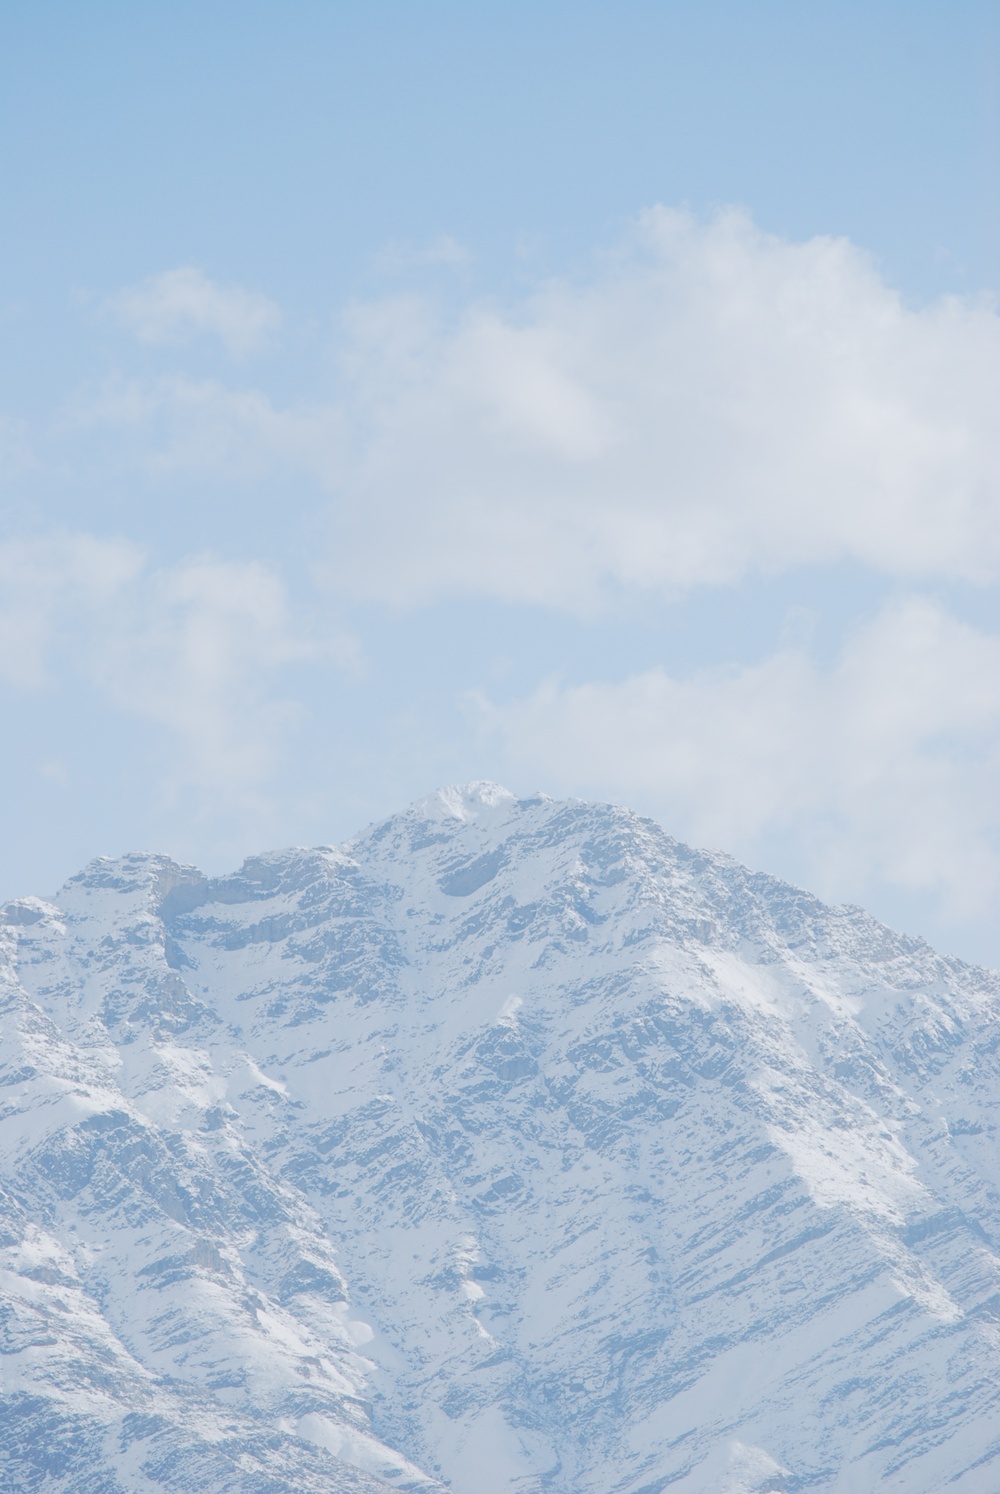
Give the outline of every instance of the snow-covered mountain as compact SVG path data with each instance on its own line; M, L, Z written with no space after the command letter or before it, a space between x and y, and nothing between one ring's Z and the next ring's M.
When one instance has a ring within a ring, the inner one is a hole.
M1000 979L716 855L692 850L620 808L514 796L484 783L440 793L339 847L268 854L215 881L154 854L94 862L50 902L23 898L0 913L2 1024L0 1088L0 1489L60 1491L454 1491L460 1494L756 1494L792 1490L996 1493L1000 1486Z

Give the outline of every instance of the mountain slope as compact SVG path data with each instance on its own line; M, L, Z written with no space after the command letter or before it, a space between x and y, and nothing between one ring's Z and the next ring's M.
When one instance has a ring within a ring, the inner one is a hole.
M356 1489L451 1486L460 1494L652 1494L658 1490L992 1490L1000 1483L1000 1427L995 1388L1000 1340L1000 981L882 928L859 909L825 907L807 894L675 842L649 822L608 806L517 799L488 784L440 793L339 848L275 853L214 881L154 855L94 863L48 904L28 898L5 909L4 1107L0 1124L8 1318L3 1431L20 1489L48 1457L47 1488Z

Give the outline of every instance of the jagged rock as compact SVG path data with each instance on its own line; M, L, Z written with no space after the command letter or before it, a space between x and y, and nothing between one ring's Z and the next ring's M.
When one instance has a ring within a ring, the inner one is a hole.
M525 800L483 783L440 793L339 847L261 855L220 880L150 855L93 863L50 903L25 898L0 914L0 1188L0 1489L116 1491L454 1489L455 1494L701 1494L803 1490L994 1493L1000 1482L997 1358L1000 1347L1000 979L721 857L681 846L648 821L609 806Z

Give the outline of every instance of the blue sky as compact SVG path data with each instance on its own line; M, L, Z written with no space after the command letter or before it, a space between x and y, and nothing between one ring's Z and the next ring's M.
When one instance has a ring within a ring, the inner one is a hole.
M443 782L474 777L631 803L685 838L713 844L973 957L999 963L1000 827L1000 325L1000 4L57 5L41 2L0 20L0 154L6 227L0 247L0 696L6 717L0 895L49 891L91 856L149 845L218 871L267 845L335 840Z

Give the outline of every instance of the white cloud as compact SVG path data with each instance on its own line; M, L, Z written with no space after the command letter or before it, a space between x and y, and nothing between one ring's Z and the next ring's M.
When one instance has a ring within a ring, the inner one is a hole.
M850 558L892 575L991 578L1000 573L1000 427L994 415L1000 378L1000 321L990 306L946 300L924 309L908 309L880 279L869 260L845 241L822 238L796 245L759 232L740 214L728 213L703 226L685 214L657 210L644 216L633 241L587 282L554 281L513 313L475 304L454 326L435 323L423 304L402 298L355 309L350 320L349 397L344 428L354 438L349 457L336 471L344 542L335 571L339 581L378 596L417 600L443 592L479 593L575 608L592 606L606 584L669 589L730 582L747 573Z
M153 460L220 466L286 465L332 491L337 539L329 576L353 594L400 603L451 595L482 595L587 611L618 586L678 590L796 566L851 560L895 577L991 580L1000 575L1000 320L991 305L950 300L910 308L882 281L870 260L845 240L821 238L795 244L762 232L737 212L701 224L688 214L656 209L643 216L629 241L586 278L554 280L511 309L477 301L448 321L424 298L400 295L353 307L344 320L343 379L338 398L281 408L265 393L175 381L138 392L129 410L95 406L88 418L146 425ZM180 325L229 326L228 296L202 280L162 277L136 296L136 324L157 337Z
M77 434L104 427L115 430L114 460L134 463L158 475L195 470L238 482L288 470L315 475L332 469L344 440L339 412L328 407L302 405L290 410L278 409L264 392L254 389L233 389L218 380L165 376L152 380L112 378L99 390L78 398L66 415L63 427Z
M55 648L98 624L142 570L144 556L136 545L121 539L106 540L87 535L60 534L8 540L0 544L0 678L18 687L40 687L49 680L49 658Z
M234 285L224 286L215 283L196 267L184 266L152 276L135 286L124 289L109 300L109 308L142 341L153 344L180 344L194 337L207 335L216 337L235 355L250 353L269 337L281 323L280 309L267 298Z
M785 648L757 665L677 680L658 668L618 682L566 686L550 681L528 697L502 707L479 698L477 706L483 728L502 742L507 759L527 778L556 790L643 804L676 833L697 843L715 844L759 863L767 849L781 844L812 884L829 896L858 896L875 882L933 895L950 919L975 919L995 907L1000 888L1000 637L975 631L926 598L913 597L894 603L849 640L835 666L823 671L802 648Z
M123 541L69 534L0 543L0 678L18 688L43 688L67 671L93 684L107 702L159 728L164 746L160 788L195 791L217 807L254 803L272 780L300 713L297 705L281 694L282 672L298 661L326 658L342 666L350 663L350 640L330 638L318 643L294 614L283 581L262 564L197 557L154 570L138 548Z
M93 676L120 708L160 725L171 736L171 786L193 786L234 799L255 794L273 775L284 739L299 714L293 702L274 695L274 676L285 664L315 656L319 649L295 627L282 581L260 564L196 558L151 574L125 601L114 628L102 636L92 659Z

